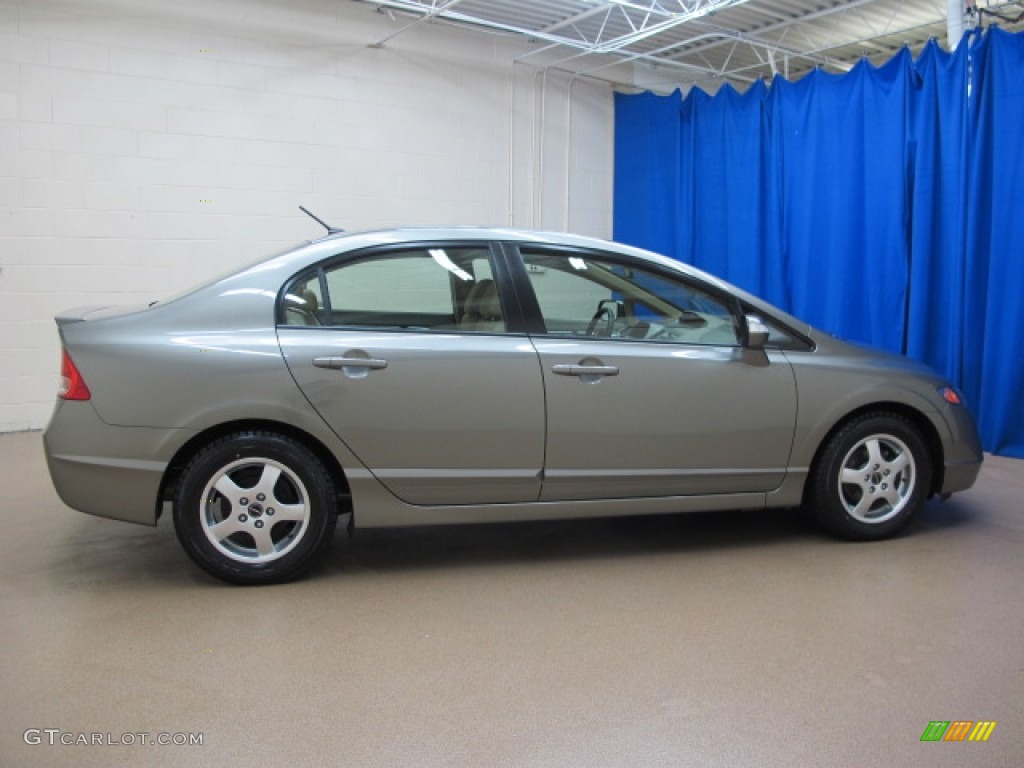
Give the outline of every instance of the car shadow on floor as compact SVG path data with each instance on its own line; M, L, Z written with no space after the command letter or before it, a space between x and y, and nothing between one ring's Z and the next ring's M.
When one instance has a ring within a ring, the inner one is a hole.
M84 516L68 529L67 534L53 561L47 564L48 575L54 580L66 580L77 588L83 587L112 585L117 582L125 583L147 581L154 583L164 581L173 582L188 578L190 570L195 570L179 544L169 520L156 527L126 524L122 522Z
M391 529L356 530L351 538L341 532L330 555L317 572L395 571L507 563L633 558L662 554L691 554L751 548L787 547L857 546L857 543L838 541L821 530L810 514L796 508L572 520ZM894 541L966 524L972 517L970 506L934 500L928 502L916 519Z
M772 509L515 523L356 530L351 536L340 526L327 556L313 568L308 578L342 578L357 573L456 568L465 566L584 560L640 558L666 554L692 554L734 551L745 548L847 546L823 533L810 516L798 509ZM163 520L156 529L93 518L84 518L70 527L56 560L46 565L51 579L73 579L78 586L124 582L180 585L184 582L221 584L196 568L182 551L170 520ZM902 537L924 536L968 524L977 512L964 502L931 500Z
M503 563L639 557L651 554L768 545L774 541L798 539L816 535L797 510L766 511L765 510L591 519L384 529L356 530L351 537L341 533L328 560L329 569L344 571L383 571Z

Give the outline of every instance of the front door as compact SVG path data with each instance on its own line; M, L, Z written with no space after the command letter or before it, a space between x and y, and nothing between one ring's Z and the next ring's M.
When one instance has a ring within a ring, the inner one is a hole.
M547 398L547 446L542 500L557 500L764 492L777 488L785 475L795 425L796 396L793 372L781 352L755 355L742 348L739 319L728 296L692 281L603 256L523 249L522 253L546 331L532 337L541 361Z

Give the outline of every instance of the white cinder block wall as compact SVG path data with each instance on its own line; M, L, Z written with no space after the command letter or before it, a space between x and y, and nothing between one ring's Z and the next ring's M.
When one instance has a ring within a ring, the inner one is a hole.
M0 0L0 431L42 428L53 406L60 352L52 315L73 305L147 302L322 232L295 208L303 204L332 223L351 229L403 224L494 224L568 230L601 236L611 235L612 93L608 85L538 71L527 61L515 63L529 48L518 40L430 23L418 24L379 48L371 46L411 23L348 0Z

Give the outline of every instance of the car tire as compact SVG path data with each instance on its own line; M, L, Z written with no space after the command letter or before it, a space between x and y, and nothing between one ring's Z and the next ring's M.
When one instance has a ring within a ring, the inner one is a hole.
M212 442L196 454L185 468L174 499L174 525L180 543L194 562L213 576L234 584L267 584L291 580L305 572L330 542L337 522L333 481L323 464L311 451L295 440L273 433L251 431L232 434Z
M812 512L822 527L838 537L850 540L876 540L891 536L907 524L929 496L932 474L930 453L919 429L905 417L889 413L868 413L852 419L831 436L822 449L811 476L807 499Z

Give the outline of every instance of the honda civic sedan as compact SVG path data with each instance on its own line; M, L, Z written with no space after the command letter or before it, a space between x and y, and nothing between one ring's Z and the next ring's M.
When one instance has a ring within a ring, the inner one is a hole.
M295 578L323 552L341 516L352 527L383 527L805 506L829 532L847 539L880 539L900 530L931 495L958 492L974 484L982 459L976 427L957 390L929 368L906 359L843 342L708 274L646 251L596 239L515 230L452 228L330 234L167 301L136 308L86 307L56 316L63 348L62 388L44 440L49 471L64 503L90 514L154 526L166 509L184 550L203 570L232 583L266 583Z

